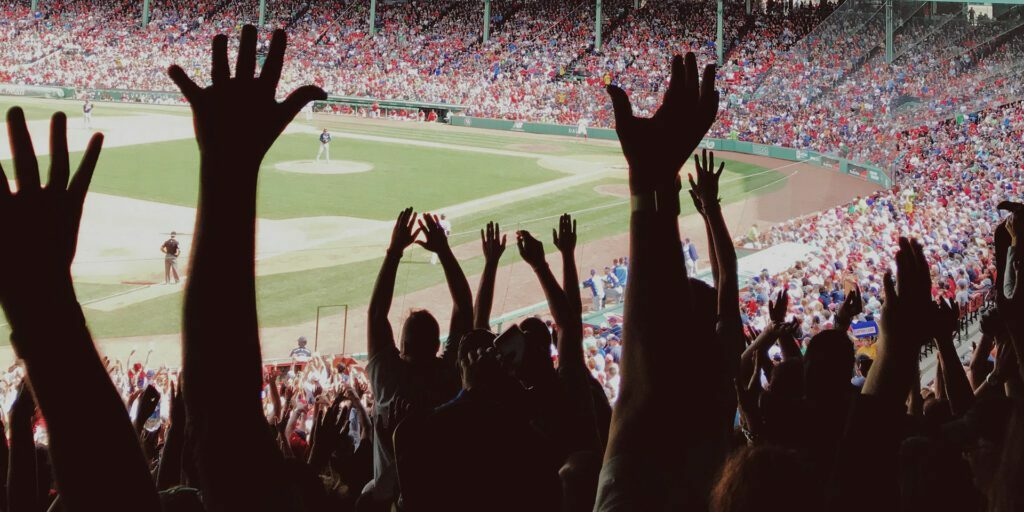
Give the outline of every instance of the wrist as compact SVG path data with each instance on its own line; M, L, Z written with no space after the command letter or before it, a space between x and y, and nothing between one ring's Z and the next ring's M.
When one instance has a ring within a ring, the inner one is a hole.
M10 341L18 358L25 360L28 365L39 359L52 359L51 349L54 343L60 343L62 357L67 357L76 352L78 344L71 342L83 334L88 337L86 322L80 306L73 299L69 301L56 301L38 302L5 308L11 328ZM93 344L87 343L91 349ZM44 312L44 317L38 312Z
M537 262L528 262L532 269L537 270L541 270L549 268L549 266L545 259L541 261Z
M440 247L435 251L439 258L450 256L455 256L450 246L447 243Z
M707 198L703 197L699 198L701 203L702 208L706 211L710 211L714 209L721 209L721 199L716 196L713 198Z
M631 197L631 208L634 213L654 213L671 215L676 216L680 213L680 201L677 187L673 186L669 187L659 187L652 190L638 193L633 193Z

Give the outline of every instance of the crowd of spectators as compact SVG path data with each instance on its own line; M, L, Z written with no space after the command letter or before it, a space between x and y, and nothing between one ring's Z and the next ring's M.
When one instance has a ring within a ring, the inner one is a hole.
M746 311L753 325L763 328L768 320L768 302L775 292L787 290L793 314L798 314L808 334L833 324L836 310L848 289L858 287L867 305L862 318L880 313L883 287L880 278L894 263L891 241L908 232L921 241L931 266L936 292L966 308L972 298L989 293L995 281L995 256L991 249L991 224L999 219L998 203L1021 195L1024 170L1024 108L1019 102L955 119L929 123L898 134L897 145L903 156L897 164L893 187L816 214L780 223L754 239L747 238L739 243L752 247L764 247L783 242L801 242L816 248L816 252L792 270L776 276L757 276L750 285Z
M328 96L319 86L304 86L275 102L285 61L286 31L275 30L257 78L258 29L242 27L236 67L230 69L227 36L213 38L209 86L200 86L178 65L167 73L192 108L200 157L199 204L183 308L182 365L177 371L103 359L96 349L70 279L83 205L104 139L96 133L71 173L63 113L52 116L50 169L44 186L23 110L15 106L6 114L16 189L0 186L1 235L15 250L0 252L0 300L20 363L0 378L0 403L9 408L0 442L4 510L328 511L333 510L573 511L694 510L737 512L766 508L798 512L863 510L1020 510L1024 423L1024 206L1019 199L1022 106L1018 103L901 132L898 187L801 221L771 229L768 240L799 240L822 248L819 258L780 277L762 275L741 295L736 249L718 197L721 174L713 153L694 154L720 112L714 67L699 72L695 53L672 58L665 96L654 117L637 116L624 89L610 84L616 129L630 172L629 256L608 267L599 282L622 286L623 315L597 327L585 324L576 263L577 223L564 214L553 229L553 256L562 262L561 282L554 276L544 244L527 231L514 232L514 246L543 291L554 322L528 318L499 334L490 330L496 276L508 239L495 222L481 229L483 269L477 291L471 289L439 217L406 209L398 214L367 311L367 364L309 353L300 341L299 362L268 368L262 363L255 292L256 191L262 158L304 105ZM437 319L427 310L408 311L397 334L390 317L402 254L415 243L438 256L453 304L446 340ZM707 230L711 284L693 278L696 262L679 233L681 171L693 155L689 194ZM996 307L981 320L982 336L965 367L954 344L964 292L991 288ZM863 314L877 319L874 360L857 359L849 330ZM938 375L923 391L918 357L925 346L936 350ZM757 324L743 304L766 299L767 321ZM830 311L831 323L790 314L794 310Z
M498 0L492 3L490 40L482 41L483 4L463 1L381 3L377 10L374 36L370 36L366 1L269 1L259 47L265 52L268 34L275 28L287 28L296 49L282 83L290 86L312 81L332 94L465 105L470 115L575 125L582 118L592 126L612 127L613 123L602 88L613 83L628 91L639 113L651 113L664 91L665 60L673 53L693 50L701 61L713 61L717 53L714 3L614 0L603 3L603 43L596 49L593 31L594 5L588 1ZM897 11L894 64L884 62L883 7L877 3L766 5L746 14L741 4L728 3L724 15L725 63L719 70L723 96L722 119L712 132L713 136L823 151L886 167L897 155L891 140L916 120L939 120L1012 102L1024 91L1015 78L1024 64L1021 39L1014 31L1024 20L1015 9L994 20L963 10L952 12L921 4ZM255 2L154 2L149 25L142 29L137 1L45 2L38 13L30 13L25 2L8 1L0 23L10 29L0 36L3 57L0 79L16 83L75 86L84 96L97 89L174 91L162 70L175 62L204 82L209 80L203 57L213 33L231 33L259 18ZM128 95L131 101L167 101L165 96ZM981 90L964 84L985 83Z
M748 312L755 325L766 324L768 297L779 290L797 288L791 305L804 313L804 327L829 325L836 301L812 301L822 286L830 292L844 280L861 286L870 305L881 291L880 276L892 261L881 237L862 247L865 234L924 233L934 259L953 254L965 261L944 273L965 276L976 291L990 278L990 258L978 233L995 217L1000 189L1013 194L1020 174L1019 97L1024 88L1016 78L1024 67L1024 40L1012 34L1024 21L1014 10L994 21L964 9L933 11L934 5L913 5L898 12L894 63L885 63L882 4L856 3L838 7L827 5L769 6L747 15L738 4L726 5L726 63L718 71L722 93L721 113L711 135L828 152L893 168L896 187L825 212L779 225L748 244L760 247L786 241L809 243L821 251L794 271L752 283ZM614 83L629 92L636 114L650 115L664 94L667 56L690 49L704 62L716 54L713 2L610 1L604 4L604 42L598 51L592 33L593 5L584 1L513 0L492 2L490 41L482 41L482 5L464 1L383 3L378 8L374 36L368 35L366 2L269 1L258 48L265 53L271 28L286 28L294 48L281 82L288 88L310 81L335 94L466 104L471 115L575 123L581 118L598 127L614 124L603 88ZM208 81L207 46L214 33L232 33L258 17L255 2L153 2L150 24L142 29L137 2L43 2L40 12L30 13L26 2L6 2L0 22L11 29L0 34L0 79L23 83L73 85L83 90L113 88L145 91L174 89L162 70L175 62L202 82ZM166 101L168 97L139 91L124 96L131 101ZM401 117L420 119L412 110Z

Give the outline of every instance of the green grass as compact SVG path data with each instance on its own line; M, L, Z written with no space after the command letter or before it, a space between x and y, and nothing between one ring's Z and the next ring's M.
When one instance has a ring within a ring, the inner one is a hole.
M568 188L529 200L453 219L455 231L464 233L451 238L452 246L479 240L475 230L490 220L499 220L507 232L517 229L533 230L551 252L555 249L549 242L549 231L556 223L554 217L565 212L578 212L580 244L627 232L629 209L625 199L600 193L593 189L600 185L626 184L624 179L610 178L604 180ZM257 292L261 326L284 326L311 320L315 315L316 307L325 304L348 304L354 308L367 303L382 260L374 259L345 265L257 277ZM90 325L96 337L125 336L130 327L130 335L154 335L178 332L181 324L182 293L142 302L113 312L86 311ZM744 199L752 192L766 192L782 185L778 174L753 165L730 162L723 177L722 196L726 203ZM425 264L430 257L420 249L414 248L406 252L396 286L397 296L445 282L441 267ZM483 266L482 256L461 261L467 276L479 273ZM502 259L503 266L521 262L515 250L510 248ZM693 205L685 191L681 199L683 216L694 212ZM740 181L734 178L753 175ZM141 325L137 318L147 318Z
M6 113L11 107L20 106L23 110L28 121L48 119L57 111L63 111L69 119L83 117L82 109L83 101L53 100L52 102L28 101L20 98L0 97L0 109L4 115L3 119L6 123ZM132 115L131 110L102 108L97 107L93 113L93 117L105 116Z
M336 138L331 150L335 158L372 162L377 168L369 173L330 176L286 173L274 169L275 162L314 158L317 147L314 134L291 134L282 137L267 156L260 180L259 216L276 219L332 215L388 220L407 205L426 211L555 179L564 175L540 167L534 159L474 153L399 144ZM629 211L627 199L596 192L595 186L625 184L624 178L608 178L549 192L536 197L455 218L452 246L478 241L477 230L491 220L500 221L507 233L520 228L534 231L551 252L550 233L559 214L570 211L579 221L580 244L627 232ZM93 191L185 206L195 206L198 183L198 152L192 139L104 150L92 186ZM291 325L313 319L318 304L366 305L381 261L377 258L357 263L257 277L257 292L261 325L270 327ZM546 145L537 152L518 146L516 150L561 155L619 155L618 147L560 137L524 137L496 131L438 130L410 125L386 126L339 118L325 122L333 130L486 148L507 149L514 145ZM177 292L109 312L86 309L86 316L96 338L172 334L180 331L182 294ZM748 164L729 161L720 194L727 203L782 186L781 174ZM425 264L430 257L419 248L410 250L401 268L395 293L410 293L445 282L441 267ZM75 284L81 302L85 303L132 289L130 285ZM69 102L26 102L26 114L33 119L47 118L53 110L63 109L80 114L80 104ZM481 272L483 264L481 256L461 262L468 276ZM98 115L129 115L133 108L99 108ZM510 248L503 259L504 266L519 262L518 253ZM694 212L689 196L682 194L683 215ZM19 102L0 98L0 109ZM8 333L0 326L0 340L6 340ZM44 156L39 165L44 170L49 164ZM73 166L82 155L71 155Z
M372 172L341 175L318 175L283 172L273 168L277 162L313 158L317 149L315 136L308 134L290 134L281 137L268 154L260 176L259 214L260 218L279 219L321 216L349 216L382 220L392 219L397 211L411 205L426 211L559 178L562 174L539 166L535 160L529 158L481 154L453 150L338 138L332 145L333 158L371 162L376 166ZM134 145L104 149L90 191L191 207L195 205L197 200L199 155L195 142L190 139L147 144L144 150ZM48 157L40 157L40 169L48 169ZM76 165L81 153L72 154L72 165ZM3 161L4 169L14 169L10 161Z
M74 286L78 301L82 304L86 304L128 291L137 287L133 285L75 282ZM5 345L9 343L10 331L9 327L4 321L0 326L0 345Z
M530 145L541 145L551 147L542 151L519 149L519 151L558 155L618 155L622 153L618 145L586 142L581 139L565 137L527 138L494 130L481 129L472 131L466 130L455 130L442 134L445 143L497 149L509 149L510 145L519 148ZM348 131L413 140L438 141L438 132L434 130L427 130L414 126L383 126L364 123L342 117L324 122L316 122L317 126Z

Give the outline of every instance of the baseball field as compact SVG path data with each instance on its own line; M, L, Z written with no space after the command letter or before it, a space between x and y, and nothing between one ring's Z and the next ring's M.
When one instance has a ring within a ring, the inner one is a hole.
M306 336L324 352L362 352L365 308L397 212L410 205L421 212L446 213L454 227L451 243L474 287L484 261L479 249L479 229L492 219L507 232L523 228L538 233L551 252L550 233L559 213L570 212L579 220L579 266L583 274L625 255L629 212L625 164L616 143L451 127L444 125L318 115L310 120L300 115L269 152L260 174L257 281L258 301L265 356L285 356L298 336ZM122 358L133 349L170 365L178 364L183 284L164 285L163 256L158 249L174 230L183 247L179 265L186 277L198 188L198 158L189 111L182 107L97 104L90 129L84 127L79 101L0 98L3 111L16 104L24 107L43 170L47 167L46 146L49 116L60 109L68 113L72 167L76 164L92 131L103 131L106 141L86 204L78 251L72 270L78 294L94 336L106 354ZM734 236L744 233L752 224L766 225L836 204L873 189L869 184L803 164L743 155L720 155L727 163L721 191ZM430 255L417 247L407 252L399 274L393 318L397 322L413 307L428 307L441 316L451 310L440 265L430 265ZM540 290L511 245L500 268L493 315L498 316L543 300ZM703 248L704 232L686 196L681 229ZM332 132L331 162L315 162L321 129ZM13 174L8 145L1 143L0 161L10 178ZM0 362L13 358L8 347L0 347ZM10 332L0 324L0 343L6 344Z

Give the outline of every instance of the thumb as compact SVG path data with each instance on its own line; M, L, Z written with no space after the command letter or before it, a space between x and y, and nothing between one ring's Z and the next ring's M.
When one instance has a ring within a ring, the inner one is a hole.
M308 85L299 88L292 92L281 104L283 108L285 124L290 123L303 107L311 101L327 99L327 94L320 87L312 85Z

